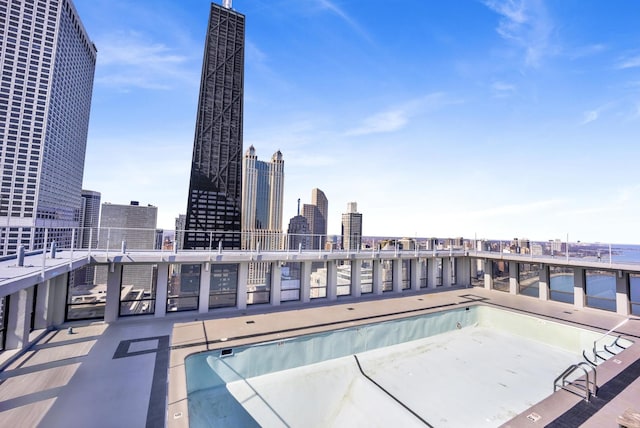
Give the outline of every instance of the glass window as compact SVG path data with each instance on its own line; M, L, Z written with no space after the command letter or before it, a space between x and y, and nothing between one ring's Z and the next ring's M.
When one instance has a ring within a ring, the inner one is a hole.
M443 285L443 263L442 258L436 258L435 257L434 262L436 266L435 285L437 287L439 287Z
M400 263L401 265L401 290L411 289L411 260L407 259L401 259Z
M0 298L0 351L5 350L6 344L6 334L8 326L8 315L10 300L10 296L4 296Z
M301 297L301 262L286 262L281 267L281 302L290 301L298 301Z
M368 294L373 292L373 260L363 260L361 266L361 271L360 275L361 283L361 294Z
M249 274L247 286L247 305L267 303L270 303L271 284L271 263L265 262L251 262L249 265Z
M393 260L381 260L382 272L382 291L384 292L393 291Z
M574 272L573 268L561 266L549 266L549 273L550 299L566 303L574 303Z
M157 265L123 265L120 292L120 303L119 316L125 316L151 314L155 313L155 307L157 276Z
M609 271L591 269L587 269L585 272L586 296L586 304L587 306L616 312L616 276L615 272Z
M421 288L427 288L428 284L428 268L429 264L427 259L420 259L418 263L419 263L419 273L420 271L419 286Z
M176 312L194 310L198 309L200 286L201 264L169 264L169 275L167 299L167 312Z
M541 265L536 263L520 263L518 273L518 281L519 293L525 295L535 297L539 297L539 288Z
M106 295L107 288L106 283L108 272L108 266L88 266L69 272L67 288L66 320L104 319L106 300Z
M474 287L484 287L484 261L479 259L475 259L471 258L470 260L471 266L471 285Z
M509 262L501 260L492 260L493 274L493 289L505 292L509 292L510 288L510 283Z
M345 260L341 262L342 264L337 266L337 288L336 292L337 296L345 296L351 294L352 278L352 268L351 261Z
M629 277L630 289L630 293L631 313L634 315L640 315L640 274L630 274Z
M311 262L310 285L310 299L322 298L326 298L327 294L327 281L328 275L326 262Z
M454 256L449 259L450 261L450 277L451 281L450 285L452 285L452 286L457 284L457 260Z
M238 264L211 264L210 269L210 280L209 303L209 308L229 307L233 307L237 305Z

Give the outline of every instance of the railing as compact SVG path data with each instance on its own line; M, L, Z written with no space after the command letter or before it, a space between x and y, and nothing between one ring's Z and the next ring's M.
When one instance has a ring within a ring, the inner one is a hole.
M182 241L187 234L197 233L205 236L203 247L197 249L211 251L237 249L256 251L344 251L348 253L359 253L365 251L463 251L468 255L481 257L486 254L504 254L517 255L526 260L534 260L538 258L556 258L560 261L578 260L601 263L610 266L614 263L640 263L640 246L621 245L560 241L499 240L470 238L403 237L393 236L366 236L359 238L360 245L358 249L342 249L342 237L338 235L320 235L288 233L276 231L257 230L245 232L207 231L127 228L57 228L10 226L1 226L0 231L0 256L16 253L19 245L24 245L27 251L49 249L54 240L59 250L85 249L92 250L120 250L125 248L129 251L146 250L189 251L182 248ZM241 243L236 247L230 249L226 242Z
M584 393L584 398L589 403L591 396L596 397L597 395L597 387L596 368L584 362L580 362L571 365L554 380L554 393L559 388L563 389L569 392L580 395L578 392L581 391ZM573 373L579 369L583 371L584 375L584 385L580 384L578 379L572 381L568 379ZM593 373L593 382L591 382L588 368L591 369ZM573 388L569 388L569 386L573 386Z
M598 364L598 360L604 361L607 359L600 355L597 349L597 343L610 335L614 331L628 322L630 318L625 319L598 338L594 340L592 350L593 355L595 361L591 361L586 355L586 351L587 350L583 351L583 356L590 365L594 367ZM624 349L624 347L618 344L618 340L621 339L619 335L614 341L611 346L616 345ZM610 352L607 348L605 344L604 349Z

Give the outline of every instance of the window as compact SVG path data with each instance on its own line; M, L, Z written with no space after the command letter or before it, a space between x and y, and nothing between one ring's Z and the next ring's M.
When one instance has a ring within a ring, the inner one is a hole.
M519 294L535 297L539 297L539 288L541 265L534 263L520 263L518 269L518 290Z
M310 299L322 298L326 298L327 294L327 277L328 279L327 262L311 262L310 285Z
M561 266L549 266L549 273L550 299L566 303L574 303L574 272L573 268Z
M586 300L586 306L616 312L616 272L592 269L585 270Z
M198 308L200 285L201 264L170 264L169 269L167 301L166 312L176 312L194 310Z
M211 264L210 269L210 280L209 303L209 308L232 307L236 306L237 302L238 268L238 264Z
M157 265L139 265L124 265L122 271L120 294L121 298L120 303L119 316L125 316L151 314L155 313L157 274Z
M381 282L382 284L382 291L384 292L393 291L393 260L381 260L382 274Z
M69 272L67 288L66 320L104 319L107 291L106 283L108 267L104 266L88 266Z
M301 262L286 262L281 267L281 291L280 293L282 302L289 301L296 301L300 300L301 294Z
M345 260L341 262L341 264L337 265L337 283L336 296L347 296L351 294L352 281L353 279L352 264L350 260Z

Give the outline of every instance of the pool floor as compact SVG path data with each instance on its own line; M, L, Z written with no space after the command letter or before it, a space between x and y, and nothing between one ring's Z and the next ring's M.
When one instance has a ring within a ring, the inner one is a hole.
M190 427L211 426L369 427L408 426L425 426L423 420L435 427L461 426L494 427L504 423L552 393L554 378L571 364L581 360L581 356L546 344L498 330L477 326L472 326L422 339L357 354L362 370L373 382L361 373L354 355L241 380L189 394Z

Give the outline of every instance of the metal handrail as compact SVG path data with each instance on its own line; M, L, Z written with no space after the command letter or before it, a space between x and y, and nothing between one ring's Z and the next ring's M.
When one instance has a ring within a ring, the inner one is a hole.
M597 379L596 368L584 362L578 362L578 363L570 365L567 369L554 380L554 393L557 389L559 387L570 392L575 393L575 391L567 388L567 385L572 384L580 389L580 385L570 381L567 381L567 377L571 375L575 370L581 369L585 376L586 383L584 387L585 399L589 403L591 396L597 396ZM590 381L589 370L585 369L585 367L593 369L593 382ZM562 385L558 385L558 381L562 381Z

